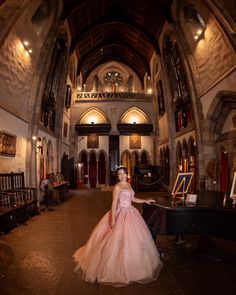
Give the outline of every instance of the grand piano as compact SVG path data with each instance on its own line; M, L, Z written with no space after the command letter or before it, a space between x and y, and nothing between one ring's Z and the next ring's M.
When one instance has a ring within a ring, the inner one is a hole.
M180 198L174 198L169 195L155 196L156 204L149 205L144 203L143 206L143 211L142 215L150 230L154 239L156 239L157 235L174 235L177 237L185 235L198 235L212 237L219 237L236 241L236 209L232 199L224 195L224 193L213 191L205 191L207 190L197 192L197 199L196 203L191 204Z

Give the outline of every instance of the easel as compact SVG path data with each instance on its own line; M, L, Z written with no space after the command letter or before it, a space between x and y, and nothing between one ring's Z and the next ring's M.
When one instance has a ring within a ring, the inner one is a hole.
M173 198L176 198L177 192L179 192L179 191L182 185L182 198L184 201L184 196L186 183L186 179L187 178L183 177L175 191L173 195Z

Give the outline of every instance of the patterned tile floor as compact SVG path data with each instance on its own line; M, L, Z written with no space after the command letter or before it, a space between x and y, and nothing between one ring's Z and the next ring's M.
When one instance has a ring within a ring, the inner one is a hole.
M98 190L72 190L68 199L60 205L53 205L53 212L44 212L34 217L25 224L19 226L6 235L0 238L0 295L112 295L126 294L139 295L203 295L207 294L222 295L236 295L236 242L219 239L212 239L214 247L205 245L197 236L186 236L186 243L181 246L174 246L175 237L169 236L159 236L157 240L157 247L163 254L164 267L159 278L154 282L145 285L135 284L126 287L118 288L96 284L92 285L82 281L73 272L74 265L71 256L74 251L86 242L93 228L103 215L110 209L111 201L111 193ZM141 210L140 204L137 208Z

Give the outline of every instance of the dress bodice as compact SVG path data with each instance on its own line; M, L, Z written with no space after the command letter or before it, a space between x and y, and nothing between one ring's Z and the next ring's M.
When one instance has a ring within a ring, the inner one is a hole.
M123 207L127 208L131 207L132 200L134 197L134 191L132 190L126 189L124 189L119 192L118 204L117 208L119 208Z

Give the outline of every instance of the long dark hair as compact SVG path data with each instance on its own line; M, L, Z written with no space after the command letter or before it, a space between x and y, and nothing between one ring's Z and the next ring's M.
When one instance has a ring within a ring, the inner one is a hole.
M122 169L122 171L123 169L128 176L128 171L127 167L123 166L118 166L116 170L116 176L118 176L118 171Z

